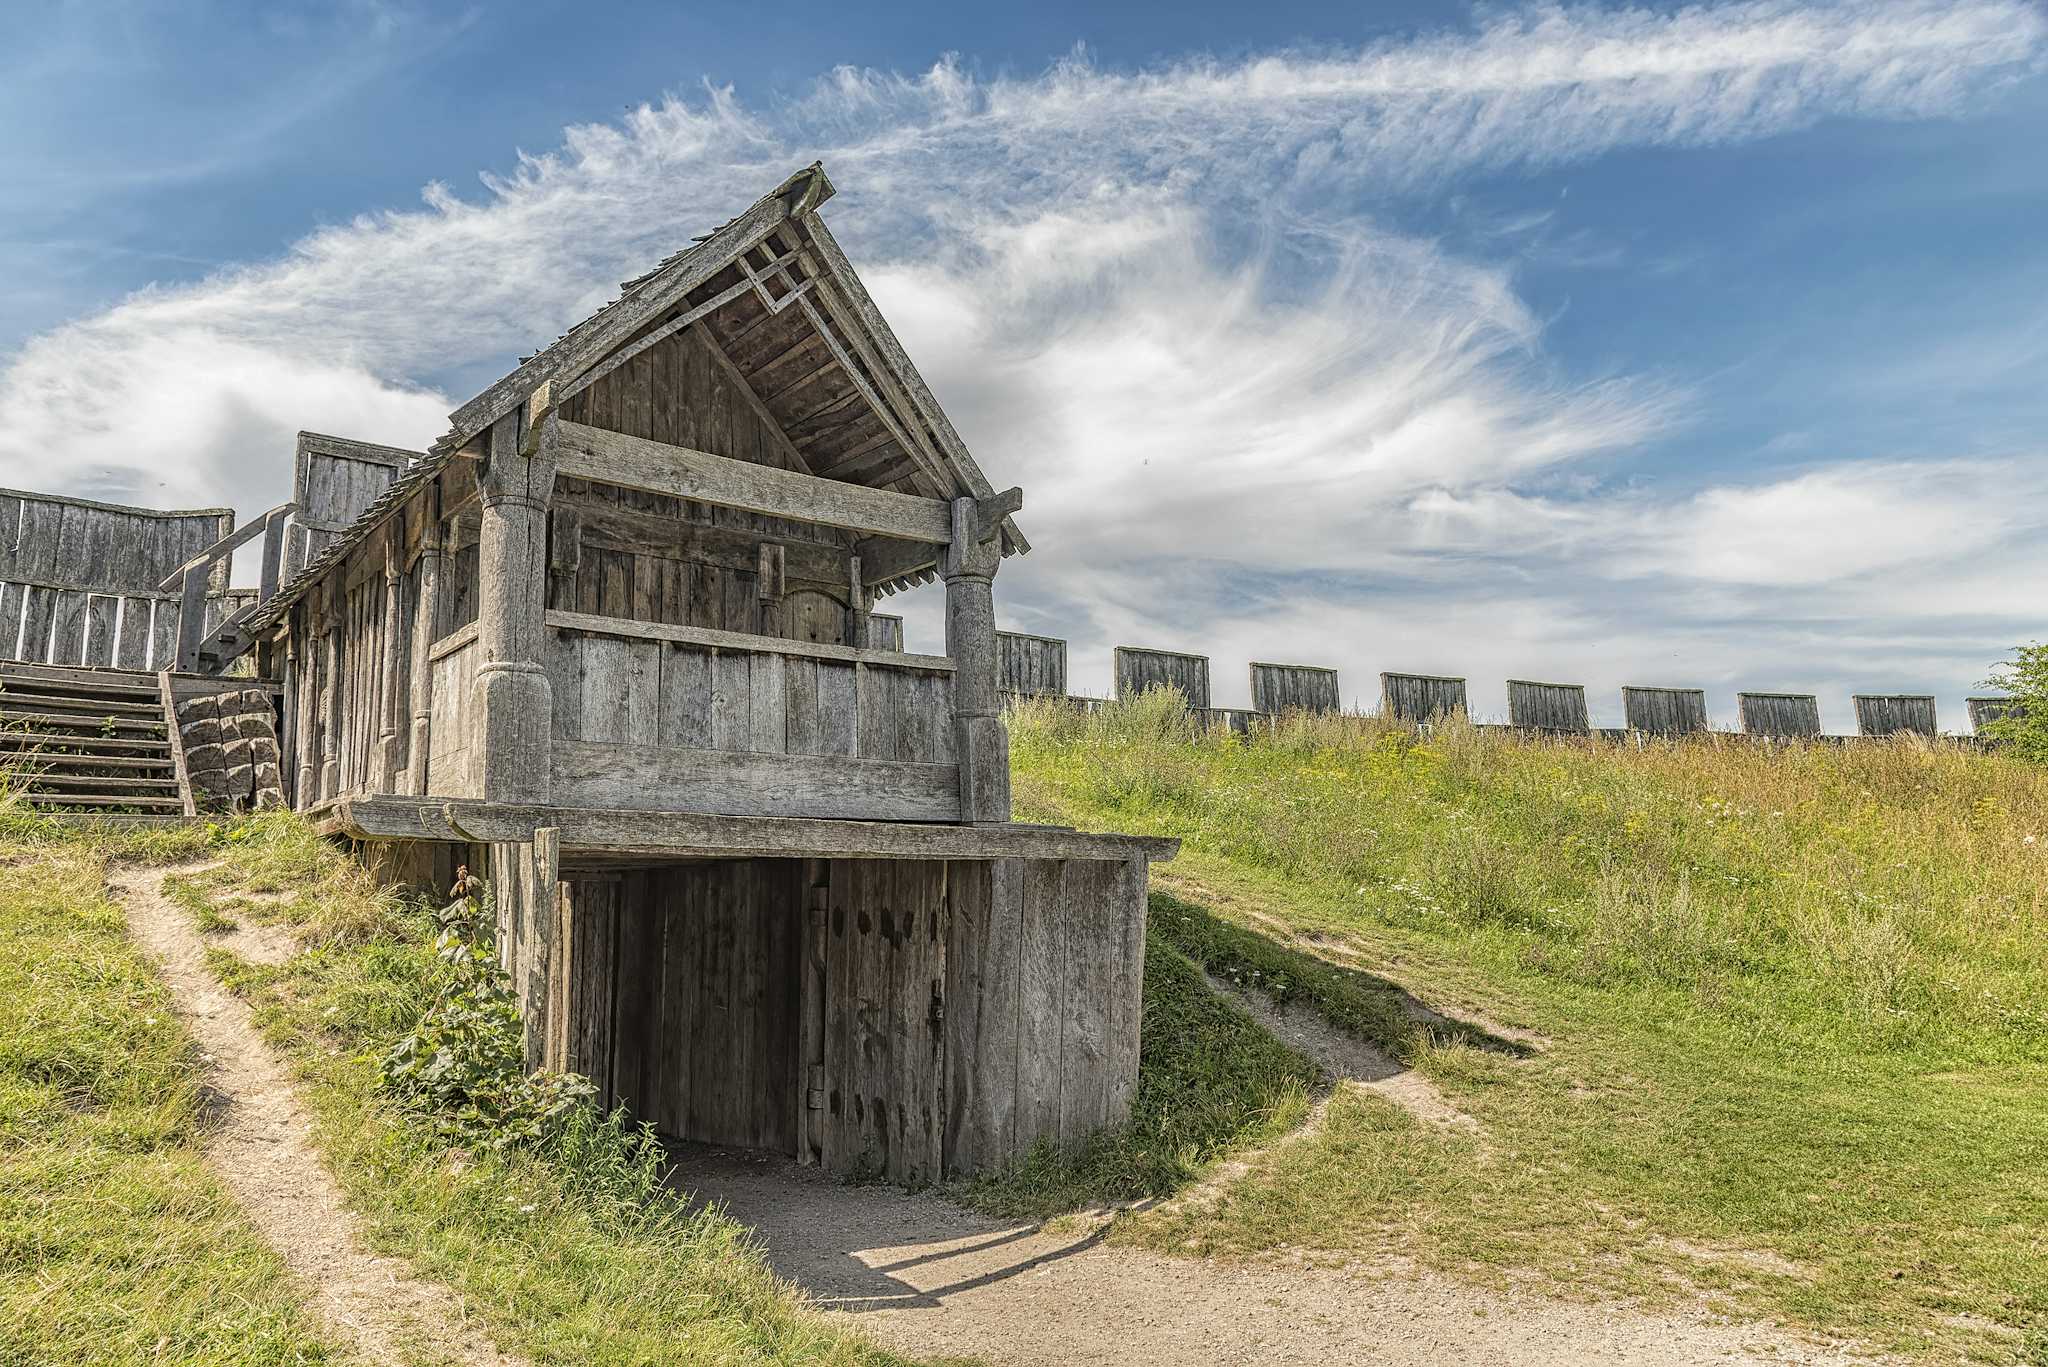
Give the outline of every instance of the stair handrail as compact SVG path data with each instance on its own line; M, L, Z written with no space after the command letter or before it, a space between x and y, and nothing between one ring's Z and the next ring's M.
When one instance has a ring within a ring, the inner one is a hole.
M298 510L294 502L286 502L223 537L181 565L161 582L160 589L182 588L176 668L181 672L197 672L205 636L205 600L214 567L261 532L264 538L257 602L228 617L216 629L217 633L239 623L276 593L280 585L286 519Z

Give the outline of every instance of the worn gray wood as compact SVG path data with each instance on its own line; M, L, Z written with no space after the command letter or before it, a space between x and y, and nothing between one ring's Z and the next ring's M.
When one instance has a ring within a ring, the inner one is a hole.
M895 615L869 613L867 617L868 626L865 644L870 648L893 652L903 652L903 618Z
M656 809L743 816L801 816L911 821L955 821L961 818L958 770L952 765L735 751L673 749L567 740L556 742L553 776L557 802L563 806Z
M1935 697L1931 695L1874 695L1856 694L1853 698L1859 734L1876 737L1900 734L1916 734L1931 737L1938 735Z
M759 654L768 654L949 673L956 669L955 661L949 657L786 639L693 626L640 622L611 617L556 610L545 614L550 629L610 635Z
M1381 695L1380 714L1384 717L1413 724L1428 724L1452 717L1468 716L1466 680L1461 677L1382 672L1381 677Z
M1738 696L1738 706L1744 734L1777 738L1817 737L1822 733L1816 694L1741 692Z
M1631 730L1654 736L1674 737L1705 733L1709 726L1704 690L1699 689L1645 686L1623 686L1622 693L1626 727Z
M951 519L945 503L814 477L553 418L542 433L541 449L556 461L560 473L757 513L919 541L943 543L951 538Z
M1211 707L1209 660L1204 656L1118 645L1113 652L1114 696L1119 699L1133 699L1152 688L1173 688L1178 690L1191 708L1204 709Z
M562 849L571 854L610 852L662 857L912 858L961 860L1032 857L1081 860L1171 860L1180 841L1167 837L1092 834L1035 825L959 826L794 818L734 817L630 808L586 809L494 804L461 799L427 804L396 797L365 796L342 800L335 811L341 830L360 839L410 839L449 842L525 841L541 825L557 826Z
M1067 643L1060 639L1014 632L997 632L999 687L1010 695L1064 697L1067 692Z
M2022 715L2025 710L2024 703L2016 699L2000 696L1974 696L1966 699L1966 706L1972 730L1980 735L1991 722L2010 716Z
M1289 711L1328 713L1339 712L1343 706L1337 670L1315 666L1252 662L1249 667L1251 711L1274 716Z
M1591 730L1584 687L1576 684L1547 683L1524 680L1507 680L1510 726L1561 733L1582 734Z

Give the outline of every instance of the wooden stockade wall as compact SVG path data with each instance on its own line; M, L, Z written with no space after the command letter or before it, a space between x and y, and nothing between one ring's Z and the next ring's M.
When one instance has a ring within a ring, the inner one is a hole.
M1342 705L1337 671L1323 667L1254 662L1249 665L1251 708L1252 712L1273 715L1296 710L1318 713L1340 712Z
M419 453L303 431L297 437L294 478L295 526L284 548L284 574L289 579L364 513Z
M1977 696L1966 699L1966 705L1973 730L1981 732L1989 723L2007 716L2017 716L2025 710L2017 700L2004 697Z
M0 488L0 658L40 664L157 670L174 667L180 614L180 593L157 588L162 580L234 528L235 514L227 509L161 512ZM223 568L206 603L209 628L234 607L222 599L226 581Z
M1929 695L1854 695L1853 700L1859 733L1868 736L1884 736L1896 734L1918 734L1932 737L1937 734L1935 697Z
M1508 680L1509 725L1522 728L1569 733L1586 733L1590 728L1584 686L1519 680Z
M1067 649L1065 640L1015 632L997 632L999 687L1003 692L1014 695L1064 697L1067 692Z
M1381 676L1381 716L1417 724L1433 722L1449 717L1468 715L1466 680L1458 677L1391 673L1383 672Z
M562 869L535 844L489 846L487 866L500 893L500 943L505 969L525 987L534 1063L585 1073L607 1106L623 1106L674 1138L769 1149L833 1170L914 1185L1001 1165L1042 1137L1069 1146L1128 1117L1137 1077L1143 955L1142 859L756 859L632 869Z
M1179 689L1192 709L1209 709L1211 698L1208 658L1204 656L1118 645L1114 650L1114 696L1120 699L1134 698L1149 689L1164 687Z
M1649 735L1673 737L1703 733L1710 729L1704 690L1649 686L1624 686L1622 690L1626 728Z
M1744 692L1738 694L1738 706L1744 734L1779 738L1817 737L1822 734L1816 694Z

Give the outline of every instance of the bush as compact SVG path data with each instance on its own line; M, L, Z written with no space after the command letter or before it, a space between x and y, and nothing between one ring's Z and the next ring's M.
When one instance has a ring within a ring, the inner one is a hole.
M576 1111L589 1109L596 1092L589 1080L571 1073L526 1072L523 1034L515 998L506 975L498 966L492 936L496 912L481 880L465 879L455 900L435 914L441 928L432 946L440 977L436 997L417 1022L384 1053L378 1074L383 1085L446 1139L466 1145L499 1149L556 1142L569 1135Z
M2037 642L2015 647L2015 659L2002 663L1982 685L2007 693L2013 701L2011 709L1982 728L1981 735L2018 757L2037 763L2048 762L2048 643Z

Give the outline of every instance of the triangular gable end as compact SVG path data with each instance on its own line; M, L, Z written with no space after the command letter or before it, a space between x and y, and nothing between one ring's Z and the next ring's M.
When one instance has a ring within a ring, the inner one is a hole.
M625 286L623 296L452 415L455 427L441 448L465 443L547 386L541 401L568 419L669 443L875 488L942 498L993 492L815 210L833 191L820 166L800 172L712 235ZM1005 521L1006 550L1029 549L1013 524Z

